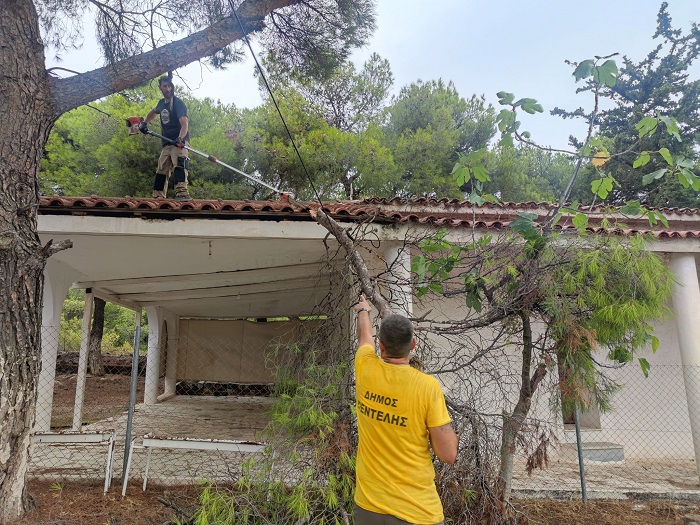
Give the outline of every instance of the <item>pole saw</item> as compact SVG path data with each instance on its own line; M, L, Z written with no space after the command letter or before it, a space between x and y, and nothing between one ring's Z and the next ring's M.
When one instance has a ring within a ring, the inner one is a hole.
M233 167L221 161L216 157L203 152L184 144L183 148L205 158L213 163L220 165L232 171L245 177L253 182L265 187L279 194L287 193L264 182L259 179ZM143 117L138 116L136 117L127 117L126 124L129 129L129 135L133 135L142 133L156 137L164 141L175 145L177 142L154 132L147 128L142 132L141 125L145 122Z

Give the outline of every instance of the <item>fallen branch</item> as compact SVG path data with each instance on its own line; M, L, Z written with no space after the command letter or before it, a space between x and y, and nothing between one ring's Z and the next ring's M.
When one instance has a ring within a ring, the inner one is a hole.
M310 209L309 212L314 219L334 236L345 250L348 255L352 266L356 272L360 283L362 294L373 304L377 307L380 317L383 318L394 313L386 300L377 289L373 286L371 277L363 258L356 249L353 242L345 230L334 220L330 217L321 209Z

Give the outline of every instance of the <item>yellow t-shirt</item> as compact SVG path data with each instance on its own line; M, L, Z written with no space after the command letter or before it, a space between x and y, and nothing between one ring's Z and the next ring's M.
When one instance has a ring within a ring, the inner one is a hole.
M356 404L359 434L359 444L356 466L356 488L355 501L361 508L373 512L392 515L410 523L421 524L436 524L444 520L443 509L434 482L435 473L431 456L428 427L438 427L451 422L440 385L436 379L409 366L387 364L377 356L372 345L358 347L355 358L356 390Z

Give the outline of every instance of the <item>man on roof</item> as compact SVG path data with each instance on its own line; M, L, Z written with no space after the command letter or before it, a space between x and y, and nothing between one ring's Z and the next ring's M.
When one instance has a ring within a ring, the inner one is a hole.
M188 190L189 161L188 150L184 147L189 145L189 127L186 104L174 94L174 85L170 76L164 76L159 79L159 88L163 97L145 118L139 129L145 134L148 130L147 124L159 114L161 123L162 134L167 140L162 140L163 147L159 159L155 177L152 196L157 199L166 199L169 180L172 175L175 186L175 200L185 201L191 199Z

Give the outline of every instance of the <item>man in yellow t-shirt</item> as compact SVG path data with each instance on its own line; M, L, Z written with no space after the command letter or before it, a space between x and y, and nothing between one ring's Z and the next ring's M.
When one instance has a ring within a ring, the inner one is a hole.
M356 406L359 434L359 443L356 467L355 525L397 525L401 524L434 525L442 524L444 520L443 510L434 481L435 474L430 448L440 460L450 464L454 463L457 453L457 437L453 430L440 385L436 379L409 366L410 352L417 345L411 322L401 315L391 315L382 320L379 335L379 346L381 357L376 356L369 313L372 306L360 295L360 300L353 308L357 316L358 349L355 356L356 392Z

